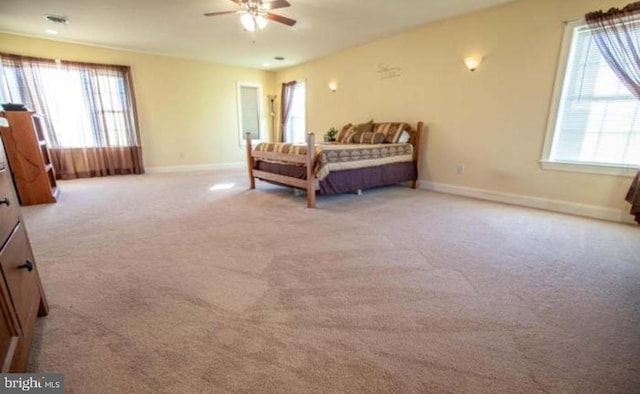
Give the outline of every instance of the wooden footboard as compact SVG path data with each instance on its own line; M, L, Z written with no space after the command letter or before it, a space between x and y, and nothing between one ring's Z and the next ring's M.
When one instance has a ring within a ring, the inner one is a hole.
M252 146L250 133L246 133L248 170L250 179L250 188L255 189L255 178L271 181L301 189L307 191L307 208L315 208L316 202L316 192L319 188L319 183L313 174L315 151L315 136L312 132L307 134L307 155L292 155L280 153L268 152L254 151ZM306 169L306 180L271 173L254 169L255 161L261 159L272 160L290 164L303 165Z
M421 150L422 142L424 131L424 123L420 121L417 125L415 132L410 142L412 143L414 150L414 163L416 167L416 179L412 183L412 188L415 189L417 188L417 184L420 173L421 167Z
M247 160L248 171L250 184L250 189L255 189L255 178L253 173L253 169L255 164L252 153L253 149L251 135L248 131L245 135Z

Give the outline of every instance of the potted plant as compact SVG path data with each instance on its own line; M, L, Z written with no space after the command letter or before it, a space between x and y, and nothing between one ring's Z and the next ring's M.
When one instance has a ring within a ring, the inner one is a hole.
M327 141L332 142L336 141L335 140L335 136L338 134L338 130L335 128L333 127L332 126L326 134L327 138Z

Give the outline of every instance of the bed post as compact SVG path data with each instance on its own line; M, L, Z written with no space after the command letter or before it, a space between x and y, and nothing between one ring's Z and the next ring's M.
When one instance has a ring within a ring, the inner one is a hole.
M417 123L417 128L415 137L414 150L414 164L416 167L416 179L412 183L412 189L417 189L417 181L419 177L421 162L420 164L421 152L421 148L423 133L424 125L425 124L421 121Z
M252 155L252 151L253 149L252 144L251 133L247 132L245 135L246 148L247 160L248 172L250 183L250 189L255 189L255 179L253 173L254 161Z
M314 133L307 133L307 145L306 168L307 198L307 208L315 208L316 198L316 194L314 178L315 177L314 172L315 144L315 137Z

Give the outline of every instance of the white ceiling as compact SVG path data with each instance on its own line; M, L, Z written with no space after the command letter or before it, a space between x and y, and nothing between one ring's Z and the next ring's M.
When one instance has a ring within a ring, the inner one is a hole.
M235 14L204 18L204 12L235 10L239 7L230 0L0 0L0 31L43 37L59 40L84 43L255 68L268 68L263 65L268 62L270 68L279 68L296 64L423 25L428 22L507 2L513 0L289 0L291 7L273 11L298 21L294 28L272 22L256 35L256 42L252 43L252 33L243 31ZM71 23L66 26L56 25L43 19L44 14L67 16ZM46 29L55 29L60 33L56 36L47 35ZM273 56L284 56L286 60L280 62L273 60Z

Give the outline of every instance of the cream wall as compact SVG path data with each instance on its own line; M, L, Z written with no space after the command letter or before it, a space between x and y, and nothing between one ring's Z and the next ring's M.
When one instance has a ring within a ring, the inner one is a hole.
M275 74L271 72L154 55L38 39L0 33L0 52L59 59L111 64L130 65L132 70L143 148L145 167L163 167L233 163L245 161L244 150L239 146L236 89L237 81L260 83L263 88L264 127L268 127L266 95L273 92Z
M590 11L625 5L627 1L599 0L522 0L468 15L430 24L416 30L361 46L277 73L276 84L300 78L307 80L308 130L322 135L332 126L338 127L348 122L379 121L424 121L429 127L426 145L426 162L422 168L421 177L424 181L610 208L617 210L629 210L623 198L632 179L623 177L541 170L540 163L565 21L579 17ZM473 74L465 68L462 59L472 53L484 54L487 58ZM382 79L377 71L379 63L400 68L400 77ZM333 94L326 85L333 80L338 81L338 90ZM465 174L456 175L457 163L465 164Z

